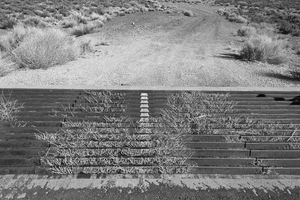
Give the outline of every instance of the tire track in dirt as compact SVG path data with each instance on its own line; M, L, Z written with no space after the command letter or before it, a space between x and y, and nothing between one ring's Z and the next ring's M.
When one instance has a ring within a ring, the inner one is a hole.
M62 66L58 66L44 70L30 70L14 72L0 79L0 84L7 85L12 84L47 85L69 85L73 84L80 85L116 86L121 85L144 86L294 86L295 84L264 76L260 73L271 69L264 65L259 65L235 60L230 57L222 54L232 53L231 49L225 50L235 39L232 34L240 25L230 22L213 12L212 8L200 4L196 5L177 4L184 9L191 9L194 13L195 17L186 17L180 14L168 14L160 12L152 12L133 14L114 19L103 28L101 33L96 33L89 36L92 40L99 40L104 34L110 45L97 47L98 52L73 61Z

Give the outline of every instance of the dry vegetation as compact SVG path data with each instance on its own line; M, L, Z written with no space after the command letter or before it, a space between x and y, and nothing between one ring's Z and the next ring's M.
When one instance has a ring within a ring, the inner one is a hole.
M107 92L87 92L82 105L65 109L67 118L64 120L62 128L57 133L42 133L36 134L37 139L49 142L51 146L41 158L43 165L49 170L55 173L62 174L86 173L90 174L105 173L135 173L165 173L169 174L189 172L193 164L188 161L194 152L185 147L187 136L192 134L211 135L223 135L227 142L253 141L258 142L281 142L298 143L299 141L293 137L297 127L293 125L284 125L271 121L243 116L236 114L235 102L231 101L228 94L207 94L199 92L188 93L184 92L169 96L165 108L160 110L160 117L151 118L146 121L141 121L124 116L120 117L105 116L94 121L76 121L77 115L84 113L88 114L97 113L124 113L126 109L126 103L123 98L124 94ZM254 136L269 136L258 138ZM290 148L299 148L297 145ZM290 136L287 141L285 136ZM242 140L240 136L244 136Z
M177 173L186 173L190 169L186 162L191 154L185 146L183 138L183 132L175 126L168 113L163 113L161 118L151 118L146 122L140 122L125 116L123 117L113 117L105 116L97 121L75 121L77 114L84 113L121 113L126 111L126 105L122 99L122 94L107 92L88 92L81 106L73 109L66 108L68 117L63 126L57 133L41 133L36 135L37 139L46 141L50 143L52 147L48 150L42 161L52 172L61 174L80 173L141 173L166 173L170 174ZM120 99L115 101L118 97Z
M24 106L21 104L17 102L19 101L10 98L10 95L6 95L2 92L0 95L0 124L1 126L1 122L12 122L16 121L15 113L16 113Z
M0 10L2 15L0 18L0 28L10 30L11 33L0 38L0 76L3 76L16 69L21 68L28 68L32 69L45 68L63 64L69 61L74 60L87 49L93 49L92 44L88 41L85 43L79 42L73 36L77 37L100 31L106 22L117 16L121 16L138 12L157 11L169 13L179 13L185 16L194 17L194 13L191 10L181 9L177 7L165 6L162 2L174 2L178 3L182 2L192 4L205 3L211 5L223 6L216 12L231 21L248 25L238 30L237 35L243 37L247 37L245 42L237 57L249 61L258 61L267 62L271 64L280 64L286 62L286 41L277 36L277 34L289 34L292 36L299 36L299 26L300 18L299 1L284 1L276 0L275 2L267 0L261 1L256 0L254 1L247 0L243 1L232 0L209 0L205 1L197 0L175 0L171 1L141 0L132 1L126 0L119 1L115 0L111 0L65 1L60 0L46 1L39 0L29 1L6 0L0 2ZM292 74L297 81L298 68L294 66ZM295 54L299 54L299 47L293 47Z
M10 29L11 33L0 38L0 76L3 76L16 69L21 68L37 69L41 68L45 69L56 65L60 65L77 58L80 53L84 53L87 48L92 49L90 42L78 44L72 36L78 37L84 35L99 31L102 26L113 17L120 16L137 12L156 11L163 11L171 13L173 8L162 6L159 2L154 0L120 1L113 0L99 1L95 0L83 1L62 1L58 0L48 1L37 0L33 1L9 1L0 1L0 28L5 29ZM193 16L193 12L183 9L182 13L187 16Z

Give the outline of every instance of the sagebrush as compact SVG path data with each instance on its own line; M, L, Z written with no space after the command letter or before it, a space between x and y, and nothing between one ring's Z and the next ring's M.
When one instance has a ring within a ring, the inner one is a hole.
M78 46L75 40L64 32L57 29L41 29L33 27L16 26L12 31L12 34L9 34L1 38L0 45L0 49L5 56L15 63L21 68L37 69L41 68L45 69L56 65L60 65L75 59L79 55L80 51L80 46Z
M285 46L285 41L270 37L266 35L258 35L254 37L252 37L248 40L246 42L244 46L240 52L240 58L249 61L258 61L267 62L271 64L280 64L284 62L285 62L283 51L283 50Z

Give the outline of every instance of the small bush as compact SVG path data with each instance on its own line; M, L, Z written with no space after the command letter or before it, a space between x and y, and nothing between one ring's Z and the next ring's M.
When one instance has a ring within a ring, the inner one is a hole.
M243 17L239 15L238 15L235 20L235 22L240 23L246 23L249 21Z
M256 34L256 29L254 27L246 26L242 26L239 30L238 28L237 35L240 36L244 37L246 36L248 37Z
M89 19L89 18L85 16L81 13L76 11L71 11L71 13L70 18L76 21L77 21L77 23L87 24L87 23Z
M14 28L12 34L5 37L3 41L3 38L0 43L1 49L4 54L14 62L21 68L31 68L29 69L48 68L57 65L63 64L67 62L75 59L78 55L80 50L78 46L72 38L65 33L59 30L55 29L42 29L30 27L26 28L21 26L17 26L19 27Z
M84 54L88 53L93 52L95 51L94 46L91 40L87 40L85 41L81 41L79 45L80 49L80 54Z
M48 25L40 19L36 17L30 17L21 22L26 26L28 26L42 28L46 28Z
M17 119L15 115L18 112L23 108L23 104L18 103L18 101L10 98L11 97L10 94L7 98L3 93L1 94L0 95L0 122L9 122L16 121Z
M294 80L296 80L300 81L300 67L299 66L297 67L292 68L292 71L291 69L290 73Z
M18 68L16 64L12 62L8 59L2 58L1 54L0 57L0 77L4 76L13 71L17 69Z
M262 35L266 35L273 36L275 35L275 30L274 25L273 25L266 23L251 23L251 26L255 27L258 34Z
M10 29L14 27L17 23L17 20L11 17L4 15L0 15L0 28L3 29Z
M106 17L106 20L109 21L112 19L112 15L111 15L107 13L103 15L105 16L103 17Z
M77 25L77 21L73 19L67 18L63 20L60 24L62 28L71 28Z
M96 20L100 18L101 16L102 18L102 16L98 14L93 12L90 16L89 14L90 20Z
M192 11L188 10L183 10L182 12L184 16L193 17L194 15Z
M281 40L275 39L272 38L266 35L258 35L258 36L250 38L246 43L240 53L241 58L250 61L258 61L267 62L271 64L279 64L285 62L284 58L282 54L282 50L285 45L285 42Z
M36 30L35 28L27 29L23 27L25 26L19 25L14 27L12 33L11 33L8 35L2 36L0 39L0 51L5 53L4 56L10 56L12 55L12 51L20 44L22 43L26 35L28 35L32 33Z
M91 33L97 28L101 27L103 26L103 22L99 20L95 21L94 21L87 23L89 24L80 24L72 29L71 31L71 35L74 35L78 37L84 35Z
M298 25L296 24L291 23L286 21L282 21L279 26L278 29L280 33L285 34L291 34L293 36L300 36L300 29Z

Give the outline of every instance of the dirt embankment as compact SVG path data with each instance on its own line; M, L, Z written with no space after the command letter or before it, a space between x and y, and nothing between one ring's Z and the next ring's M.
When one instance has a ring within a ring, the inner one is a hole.
M123 85L138 86L276 86L299 86L299 82L290 81L279 75L288 70L286 65L278 66L256 63L249 63L234 59L228 54L232 54L239 43L238 38L233 36L240 25L229 22L215 13L215 8L202 5L175 4L178 8L192 10L195 16L187 17L180 14L169 14L158 12L138 13L115 18L104 27L101 32L86 36L96 41L103 38L108 42L110 46L96 46L96 52L85 56L62 66L58 66L44 70L31 70L14 72L0 79L0 85L20 84L33 85L69 85L73 84L80 85L117 86Z

